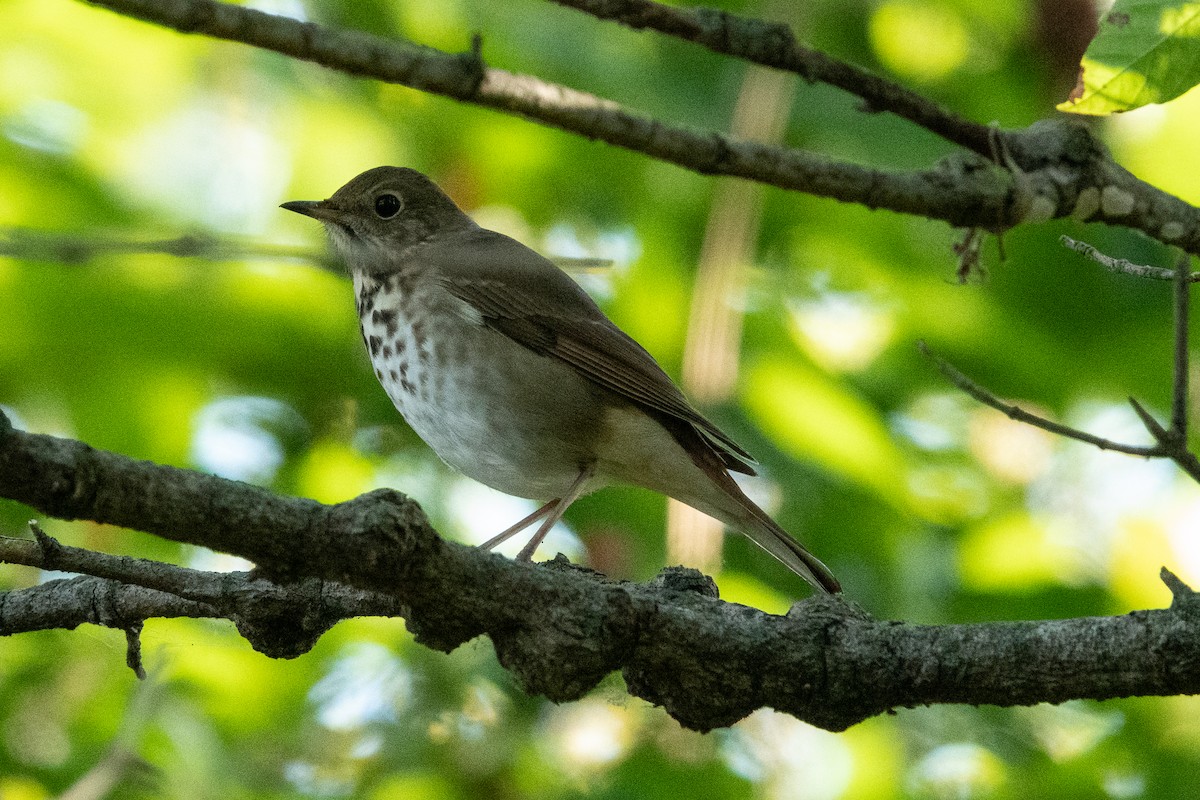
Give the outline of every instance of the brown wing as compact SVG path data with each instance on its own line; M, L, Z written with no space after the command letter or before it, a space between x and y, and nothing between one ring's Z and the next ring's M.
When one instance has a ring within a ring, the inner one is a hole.
M485 324L535 352L562 360L597 384L637 404L689 424L713 449L727 469L753 474L754 458L690 405L684 396L648 352L603 315L582 289L551 263L509 238L481 230L476 236L486 235L484 241L474 241L473 259L479 257L481 249L495 258L486 269L448 270L441 277L448 291L477 310ZM453 264L455 259L439 260L439 264ZM536 280L536 292L525 288Z

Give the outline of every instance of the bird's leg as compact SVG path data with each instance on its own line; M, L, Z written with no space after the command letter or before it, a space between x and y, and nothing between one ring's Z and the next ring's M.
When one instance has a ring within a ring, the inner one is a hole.
M530 561L537 548L547 535L551 529L561 518L567 509L581 494L588 480L593 476L595 468L593 464L582 469L579 475L559 500L547 518L542 523L535 534L517 555L516 560L521 561Z
M521 520L479 546L480 549L489 550L494 548L541 519L551 512L560 499L556 498L548 502Z

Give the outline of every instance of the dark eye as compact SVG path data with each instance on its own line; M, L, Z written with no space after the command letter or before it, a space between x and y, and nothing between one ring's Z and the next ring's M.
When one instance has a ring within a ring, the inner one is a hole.
M389 219L397 215L402 207L402 202L398 195L391 193L383 193L376 197L374 206L376 214L383 219Z

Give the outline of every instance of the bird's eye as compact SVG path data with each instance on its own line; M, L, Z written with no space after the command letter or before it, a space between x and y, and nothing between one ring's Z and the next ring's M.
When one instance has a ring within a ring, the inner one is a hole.
M389 192L381 194L375 198L374 211L381 219L389 219L397 215L400 211L402 207L402 201L398 195Z

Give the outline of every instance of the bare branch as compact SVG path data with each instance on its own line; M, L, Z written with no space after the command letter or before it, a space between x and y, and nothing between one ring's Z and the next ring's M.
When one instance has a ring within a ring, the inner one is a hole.
M1019 224L1067 216L1135 228L1191 252L1200 252L1200 210L1139 180L1115 164L1084 126L1058 119L1042 121L1022 130L1002 133L1009 155L1022 172L1019 184L1010 171L971 151L958 152L925 171L880 170L842 162L806 151L737 140L716 131L697 132L637 114L609 100L533 77L486 66L477 47L463 54L446 53L397 38L386 39L355 31L331 29L212 0L87 0L93 4L179 31L246 43L345 72L407 86L511 114L654 157L703 174L730 175L837 200L945 221L956 227L1001 231ZM765 33L764 45L768 50L774 40Z
M922 95L867 70L800 44L786 24L744 17L720 10L705 8L675 8L650 0L552 0L558 4L574 8L602 19L613 20L635 29L650 29L698 44L712 51L797 74L810 82L824 82L864 99L867 112L890 112L980 155L993 158L988 126L964 119Z
M923 340L917 343L920 352L934 362L939 371L953 384L978 401L1003 413L1010 418L1067 438L1074 439L1107 450L1143 457L1160 457L1168 455L1159 445L1143 446L1121 444L1044 418L1017 406L1006 403L968 377L949 363L932 352Z
M1068 248L1086 256L1110 271L1122 274L1128 274L1137 277L1172 281L1176 279L1177 270L1137 264L1124 259L1119 259L1108 256L1089 243L1076 240L1066 234L1059 237L1061 243ZM1200 273L1191 273L1186 275L1188 281L1193 282L1200 281Z
M36 541L0 537L0 561L86 575L91 577L50 582L6 595L5 605L0 605L0 633L22 632L35 629L70 628L86 622L129 632L149 617L227 618L235 623L244 637L259 651L274 657L293 657L307 651L325 631L341 620L362 615L401 616L406 609L391 596L315 579L280 585L244 572L215 573L189 569L150 560L109 555L60 544L31 522ZM37 607L37 615L31 618L26 611L13 617L18 601L22 609Z
M1188 339L1190 318L1189 311L1190 290L1189 279L1190 256L1181 253L1174 271L1174 365L1171 426L1171 431L1186 445L1188 427L1189 357Z
M1188 344L1190 272L1190 257L1184 254L1170 273L1174 280L1173 390L1171 428L1165 428L1134 398L1129 398L1129 402L1156 443L1148 447L1122 444L1049 420L1001 400L940 357L932 353L924 341L918 342L918 349L933 362L946 378L976 400L1000 411L1011 418L1064 437L1091 444L1101 449L1139 456L1169 458L1194 480L1200 483L1200 459L1188 449L1187 430L1189 361ZM1115 271L1139 274L1156 269L1110 258L1092 247L1063 236L1063 243Z
M84 576L68 579L55 579L27 588L0 593L0 636L52 629L72 629L85 623L121 630L138 621L153 617L170 618L197 618L218 616L216 609L166 593L95 577Z
M342 268L330 259L323 258L308 248L264 244L247 239L223 238L203 233L190 233L167 239L137 240L99 232L90 233L47 231L8 227L0 229L0 257L53 261L62 264L82 264L107 255L118 254L160 254L183 258L195 258L221 262L263 259L304 261L338 273L343 272Z
M41 260L73 265L86 263L108 255L121 254L156 254L221 262L257 260L288 260L308 263L341 276L346 274L343 265L326 255L310 248L264 244L254 240L215 236L207 233L190 233L167 239L145 240L115 236L106 232L66 233L56 231L0 227L0 256L28 260ZM602 258L547 255L548 259L565 270L579 272L609 268L613 262Z
M183 32L242 42L342 71L402 85L519 116L658 158L701 173L733 175L830 198L947 220L963 228L981 223L971 209L980 209L988 227L1007 218L1009 188L1006 172L953 163L925 172L891 172L840 162L806 151L735 140L720 132L690 130L636 114L609 100L528 75L520 75L485 65L477 52L451 54L398 38L386 39L357 31L332 29L213 0L87 0L93 4Z
M1186 440L1179 436L1175 431L1166 429L1134 398L1130 397L1129 401L1142 423L1158 443L1158 456L1170 458L1196 482L1200 483L1200 460L1188 450Z

